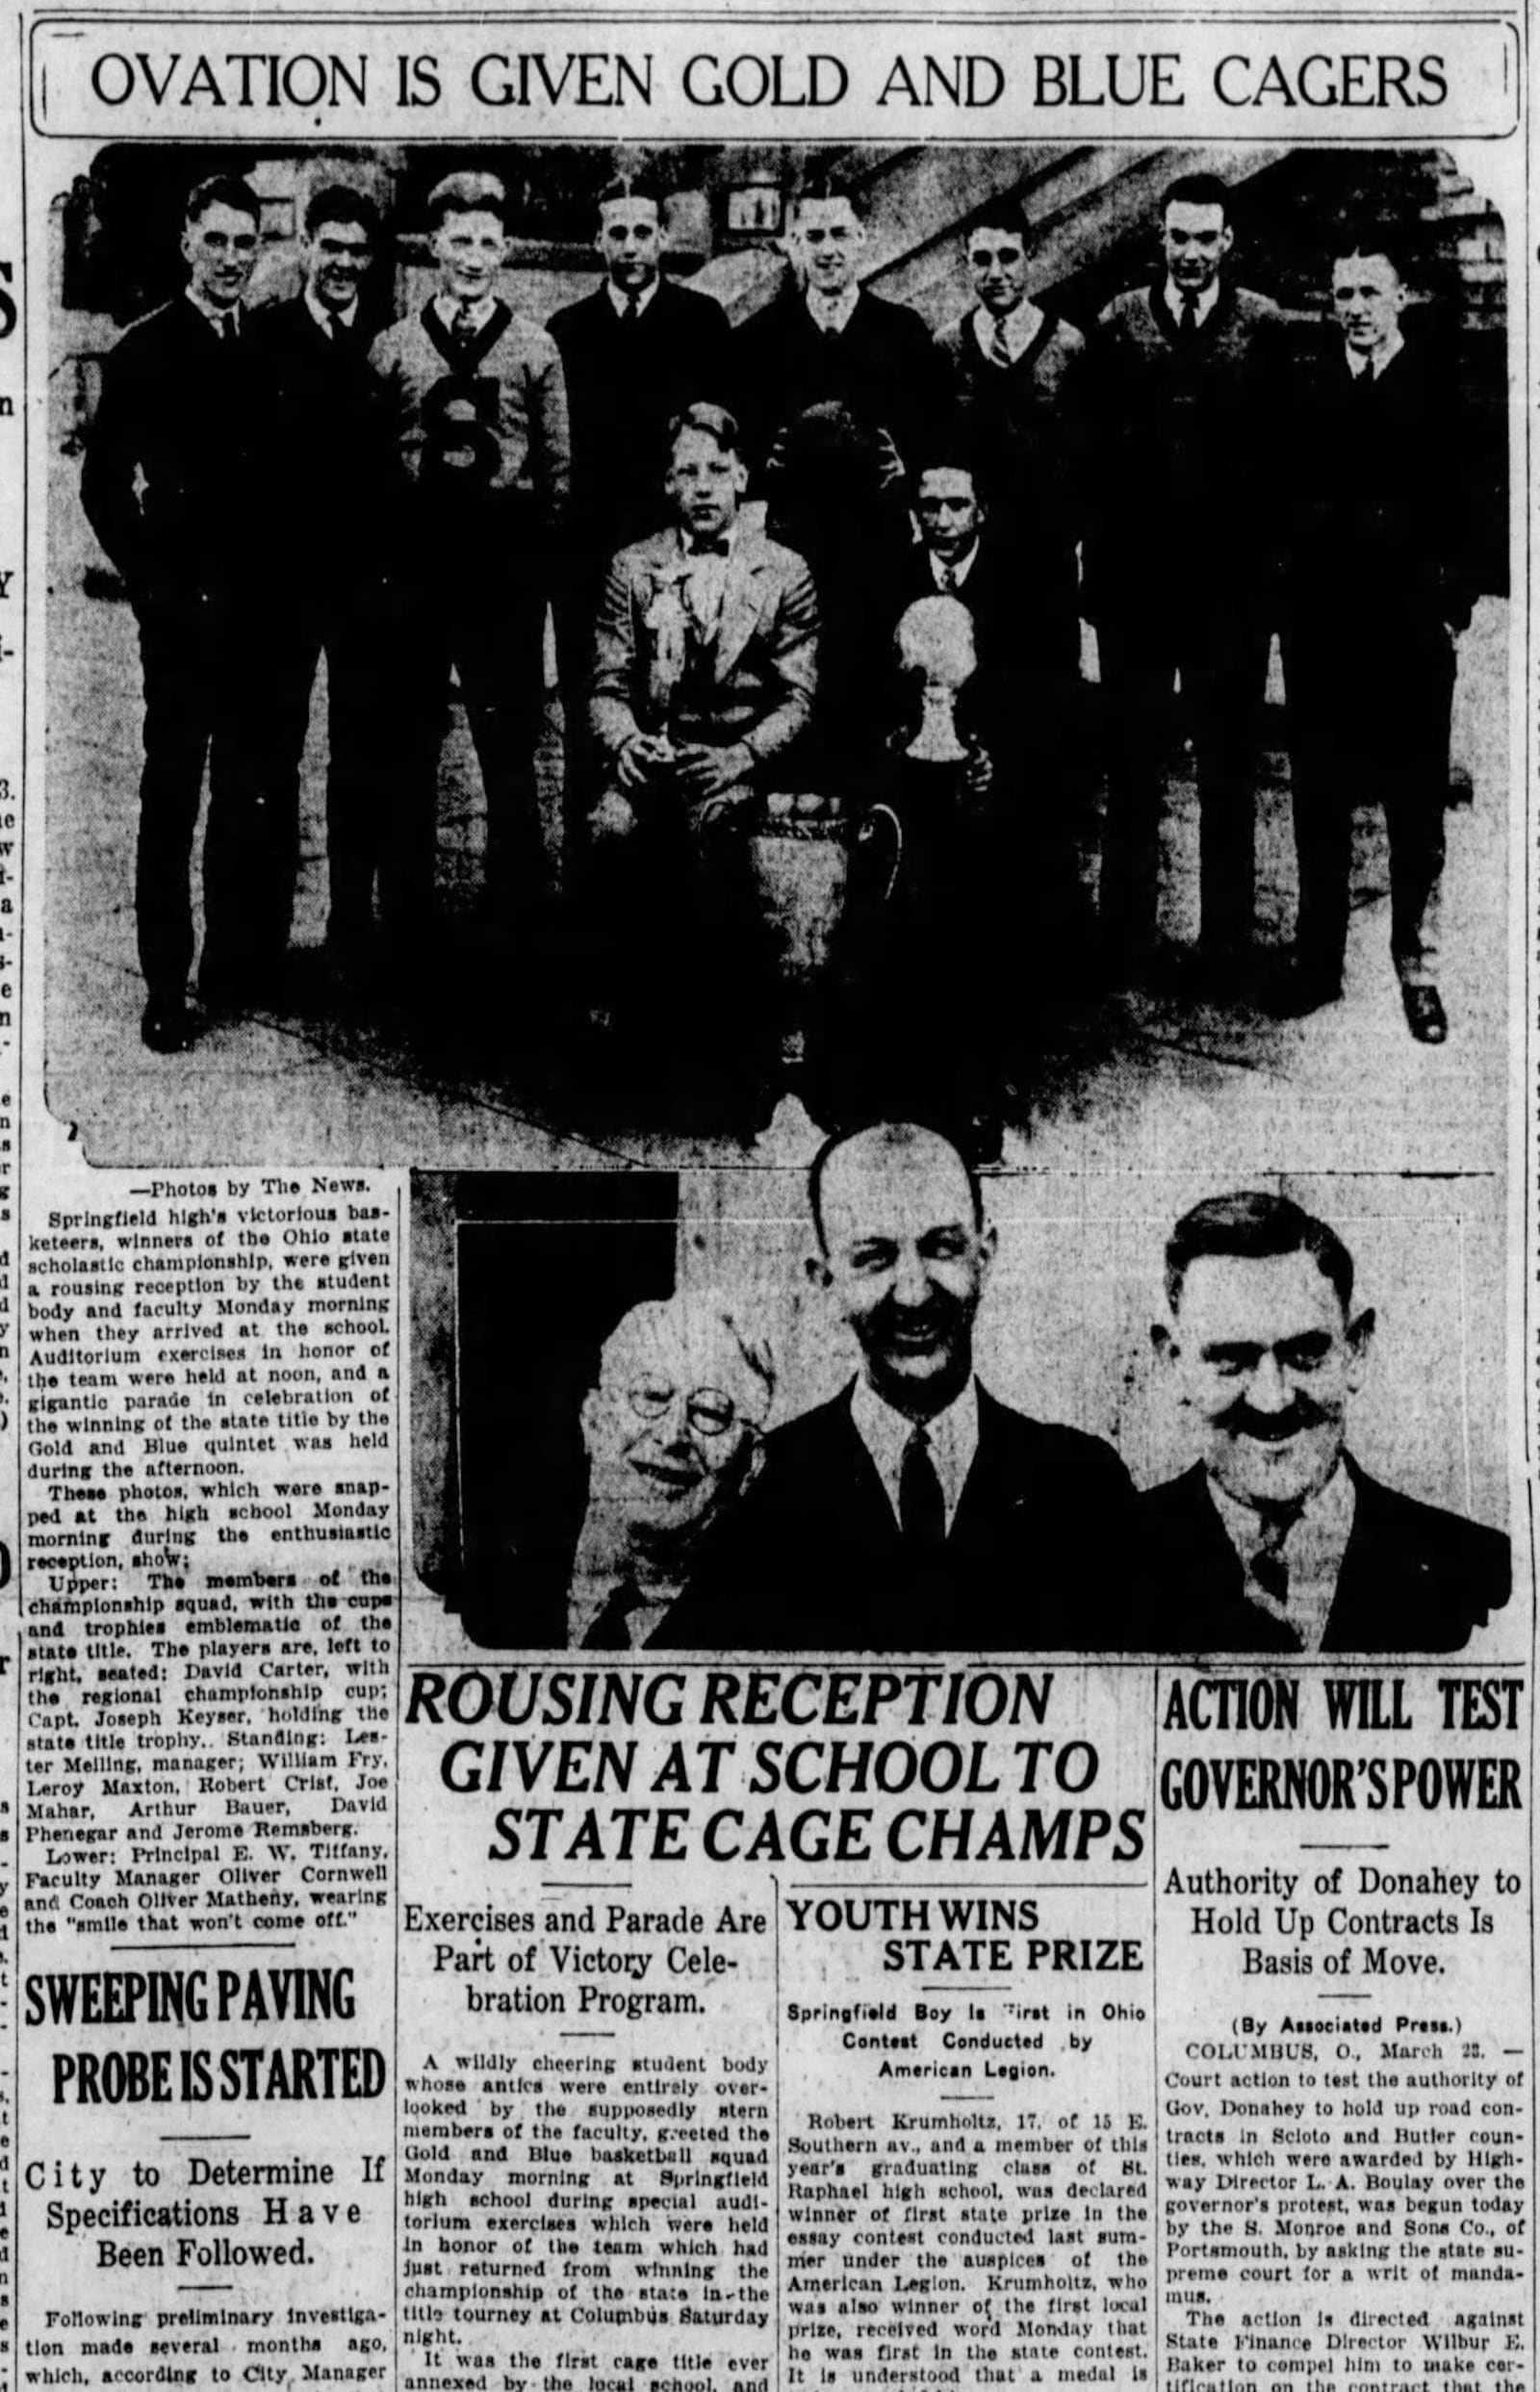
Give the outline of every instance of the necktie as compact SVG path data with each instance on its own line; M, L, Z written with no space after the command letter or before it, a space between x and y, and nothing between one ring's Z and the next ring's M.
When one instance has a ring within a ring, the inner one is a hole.
M475 302L460 301L457 307L451 329L453 338L460 343L467 342L474 334Z
M218 320L218 329L220 341L231 346L238 341L240 331L238 311L233 308L219 316Z
M625 295L621 321L625 326L633 326L639 322L641 311L639 295L632 293Z
M927 1431L917 1427L911 1434L904 1451L900 1476L899 1502L900 1527L905 1543L913 1547L938 1551L946 1539L946 1518L943 1492L932 1455Z
M583 1649L609 1651L627 1651L630 1645L627 1623L641 1600L637 1587L631 1579L623 1579L617 1584L583 1638Z
M1195 297L1190 294L1183 294L1180 313L1178 321L1178 337L1184 342L1190 342L1195 335L1198 327L1197 305Z
M994 322L989 348L990 363L1000 369L1008 369L1012 362L1012 355L1004 318L997 318Z
M730 537L725 533L712 537L692 536L688 553L695 557L711 556L727 556L731 552Z
M1292 1522L1284 1517L1268 1521L1264 1529L1262 1540L1252 1560L1252 1575L1258 1587L1275 1602L1286 1605L1289 1595L1289 1567L1283 1548Z

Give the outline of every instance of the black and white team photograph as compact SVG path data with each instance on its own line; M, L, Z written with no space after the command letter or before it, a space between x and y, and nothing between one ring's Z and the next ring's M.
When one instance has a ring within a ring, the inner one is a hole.
M1201 1149L1219 1188L1274 1169L1502 1171L1509 845L1507 350L1502 218L1447 153L1425 148L340 146L333 151L124 142L101 148L52 208L46 952L48 1102L97 1163L321 1160L541 1170L808 1164L823 1141L881 1120L928 1123L968 1170L1116 1168Z

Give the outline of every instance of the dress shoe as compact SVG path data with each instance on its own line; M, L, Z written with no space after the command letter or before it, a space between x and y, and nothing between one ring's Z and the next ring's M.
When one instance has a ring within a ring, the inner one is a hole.
M1420 1042L1436 1045L1446 1042L1448 1036L1447 1016L1437 989L1427 984L1402 985L1401 993L1403 1007L1412 1037Z
M1265 990L1263 1001L1267 1012L1280 1019L1298 1018L1341 1000L1343 991L1340 972L1325 966L1312 965L1296 960L1274 976Z
M197 1018L183 998L164 1002L152 1000L146 1005L141 1019L141 1037L143 1044L152 1052L166 1054L185 1052L194 1044L198 1032Z

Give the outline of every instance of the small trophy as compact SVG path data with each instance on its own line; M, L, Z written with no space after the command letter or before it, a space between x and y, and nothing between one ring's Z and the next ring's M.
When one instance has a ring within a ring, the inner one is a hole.
M919 730L905 751L911 759L934 763L966 762L968 752L956 733L954 715L956 696L977 667L972 618L966 606L954 597L937 595L913 602L900 620L896 635L901 664L907 674L923 675L922 714Z

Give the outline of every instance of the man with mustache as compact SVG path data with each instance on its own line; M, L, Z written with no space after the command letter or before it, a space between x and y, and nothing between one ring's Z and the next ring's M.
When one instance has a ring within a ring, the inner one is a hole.
M1202 1457L1188 1473L1141 1496L1139 1530L1156 1633L1144 1640L1165 1650L1297 1653L1457 1651L1509 1596L1509 1547L1502 1535L1380 1485L1346 1450L1348 1407L1367 1376L1375 1319L1372 1310L1353 1311L1353 1260L1336 1232L1285 1197L1247 1190L1204 1200L1178 1221L1165 1250L1168 1321L1152 1328L1152 1341L1198 1431Z
M861 1350L860 1375L833 1400L772 1432L762 1472L741 1514L738 1552L761 1588L758 1629L732 1641L782 1650L923 1651L1104 1650L1127 1643L1132 1583L1130 1486L1121 1460L1097 1437L1024 1417L993 1398L974 1376L973 1326L996 1249L976 1176L947 1139L912 1121L887 1121L829 1140L812 1164L808 1195L818 1247L807 1265L810 1284L829 1297Z

